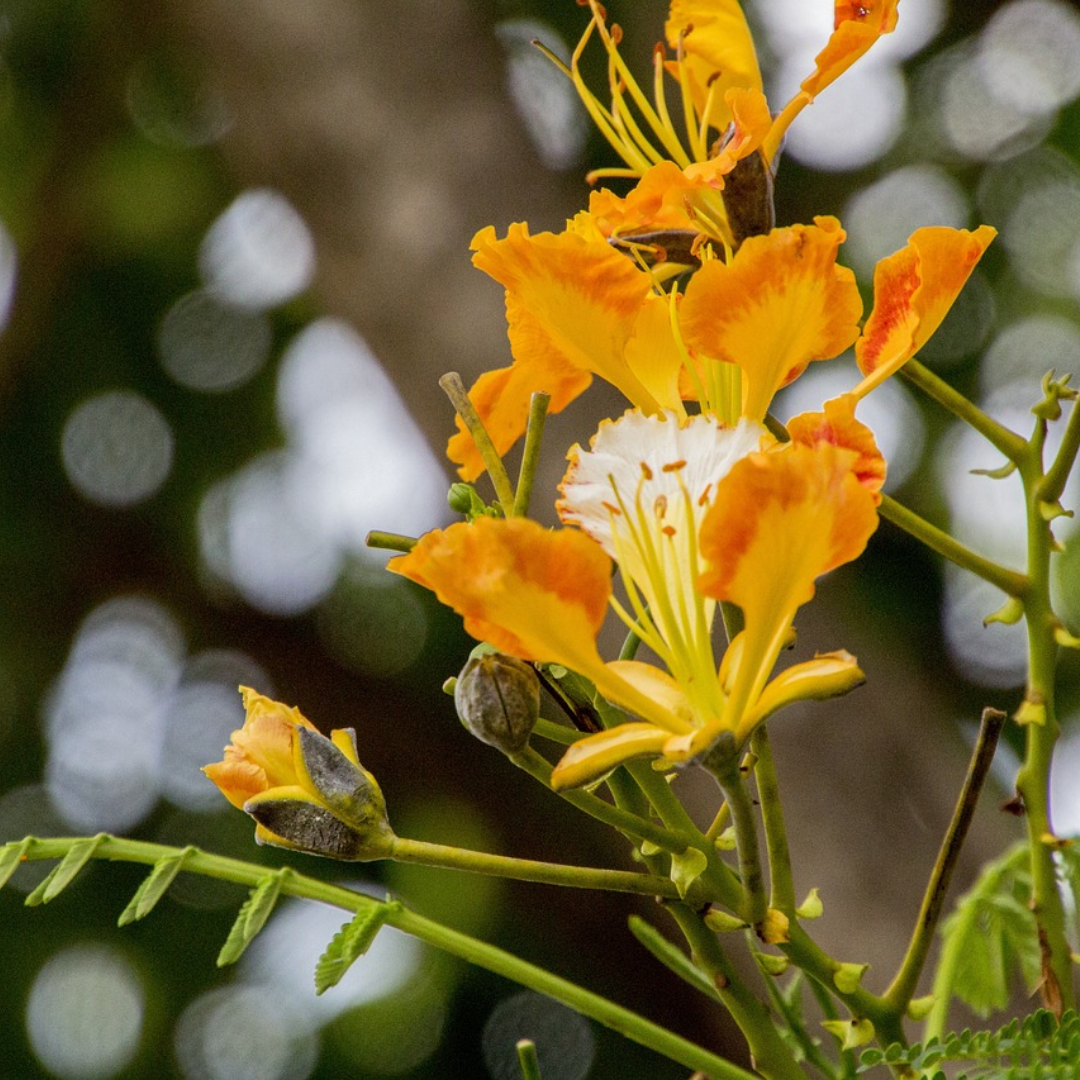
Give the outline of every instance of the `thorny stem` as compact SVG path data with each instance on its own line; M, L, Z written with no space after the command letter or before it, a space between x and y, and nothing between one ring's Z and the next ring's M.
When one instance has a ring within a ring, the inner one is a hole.
M444 390L471 436L484 463L505 517L514 517L515 495L504 465L484 425L471 401L460 377L457 372L449 372L440 378L439 385Z
M1073 404L1056 457L1051 466L1046 472L1039 488L1039 496L1043 502L1051 504L1056 503L1063 493L1080 449L1080 399L1076 399Z
M399 903L386 904L363 894L295 872L282 879L281 893L324 903L353 913L376 905L385 908L385 923L432 946L552 998L668 1058L716 1080L754 1080L754 1075L639 1015L527 961L411 911ZM274 871L267 867L190 849L185 856L183 870L253 888ZM92 857L152 865L161 859L184 855L184 849L105 836L95 849ZM84 842L86 838L33 840L24 858L29 861L60 859L77 843Z
M795 906L795 896L791 862L786 830L780 798L779 784L768 734L765 725L760 725L751 736L751 746L756 758L754 768L764 827L771 889L770 906L792 918Z
M988 708L983 711L979 733L961 792L945 835L926 889L915 927L901 966L884 997L899 1013L906 1009L913 995L937 926L955 865L972 820L981 790L992 764L999 736L1006 719L1006 714L995 709Z

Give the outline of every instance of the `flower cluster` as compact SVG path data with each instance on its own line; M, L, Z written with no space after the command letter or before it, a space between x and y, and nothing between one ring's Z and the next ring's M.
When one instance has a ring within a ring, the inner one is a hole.
M512 364L480 376L468 396L499 457L525 434L533 393L549 394L551 411L561 411L599 376L623 392L629 409L601 425L587 447L573 446L556 508L563 527L552 531L524 517L485 514L424 536L388 567L427 588L460 614L471 636L516 660L564 668L586 679L619 711L619 722L573 741L553 770L552 784L561 789L589 784L632 757L657 758L661 766L697 758L723 738L738 749L770 715L793 701L843 694L864 677L850 653L833 651L774 673L780 652L793 639L795 613L813 597L818 577L860 555L875 527L886 465L869 430L855 417L859 401L914 356L942 321L995 231L923 228L875 269L873 308L866 318L854 274L838 260L845 233L835 217L776 227L771 191L784 133L800 111L896 24L897 0L836 1L834 30L796 96L774 116L768 107L749 29L737 0L672 0L663 45L656 46L652 98L641 89L619 52L620 35L596 0L588 0L590 21L566 73L624 165L593 174L634 181L624 196L601 187L562 232L533 234L525 223L479 230L472 243L474 264L504 286ZM768 414L775 394L814 362L831 361L853 346L862 377L847 393L781 428ZM473 482L492 464L461 419L446 451L465 482ZM611 611L653 659L603 659L596 639ZM578 62L595 39L607 51L610 101L605 104L585 83ZM253 814L276 790L248 792L228 758L210 776L229 793L223 773L244 792L232 799ZM722 604L731 637L719 651L713 622ZM485 741L506 741L490 735L503 706L480 714ZM525 743L532 719L512 731L510 753ZM678 126L667 101L670 87L678 88Z

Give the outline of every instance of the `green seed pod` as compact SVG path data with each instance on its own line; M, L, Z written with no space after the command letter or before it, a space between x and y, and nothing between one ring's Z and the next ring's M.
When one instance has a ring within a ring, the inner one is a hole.
M454 693L456 709L464 726L481 741L506 753L516 753L525 747L539 714L540 688L536 673L530 665L516 658L501 653L488 653L469 660L458 678Z

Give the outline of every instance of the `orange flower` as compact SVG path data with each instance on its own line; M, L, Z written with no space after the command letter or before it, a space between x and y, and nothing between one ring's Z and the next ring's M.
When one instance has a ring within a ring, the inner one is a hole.
M240 687L246 711L244 727L234 732L221 760L202 769L234 806L247 812L256 822L256 841L338 859L361 860L386 857L394 836L386 819L385 804L376 780L359 763L353 730L337 728L327 739L297 710L244 687Z
M984 224L972 232L943 227L920 228L912 235L907 246L877 263L874 278L874 306L856 346L856 359L865 377L853 393L859 399L900 368L920 350L940 325L984 252L996 235L996 230Z

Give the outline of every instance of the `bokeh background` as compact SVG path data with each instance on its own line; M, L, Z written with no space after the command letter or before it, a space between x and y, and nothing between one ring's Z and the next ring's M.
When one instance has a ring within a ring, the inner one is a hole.
M352 725L401 834L544 859L627 865L625 849L464 733L440 687L470 649L458 622L364 548L370 528L417 533L449 520L442 450L453 420L435 380L447 369L471 378L508 361L500 288L469 266L468 240L485 224L558 228L585 200L584 172L612 161L564 80L529 43L536 37L564 56L586 21L571 0L64 0L0 0L0 837L113 831L286 865L403 896L416 909L515 950L711 1045L738 1048L723 1020L631 942L625 916L653 905L391 866L339 866L254 847L248 823L200 775L241 721L238 682L286 699L323 727ZM129 866L95 866L46 909L21 908L38 868L24 868L0 897L0 1077L208 1077L223 1080L514 1075L512 1042L522 1031L539 1035L551 1078L681 1077L686 1071L388 930L341 985L316 1001L311 971L342 917L317 907L285 903L239 965L219 972L213 962L244 894L234 887L183 877L149 919L119 932L114 924L142 874ZM1064 0L902 0L900 27L799 119L786 147L776 191L780 224L839 213L849 233L844 256L868 287L874 263L922 224L995 225L1001 234L923 359L1000 418L1027 430L1041 374L1080 367L1080 12ZM862 563L830 578L799 625L808 649L850 648L870 675L869 685L838 706L791 711L773 725L801 889L821 885L827 913L816 934L884 984L904 945L982 706L1014 707L1023 670L1023 630L980 623L1002 599L971 579L948 571L885 523ZM1016 483L969 473L1001 464L989 448L895 380L865 404L890 463L890 492L981 550L1018 565L1024 532ZM831 25L827 0L765 0L750 7L774 108L806 74ZM621 404L601 387L549 424L548 456L533 503L549 520L564 447ZM1020 826L997 811L1016 764L1006 746L959 875L961 886ZM644 76L666 5L612 0L609 13L626 28L625 54ZM1080 832L1080 728L1070 726L1054 785L1059 833ZM782 414L813 406L854 380L849 361L813 369L786 393ZM1063 610L1080 624L1080 539L1057 560ZM1066 657L1061 697L1067 720L1077 709L1077 662ZM679 781L706 814L707 787L690 775Z

